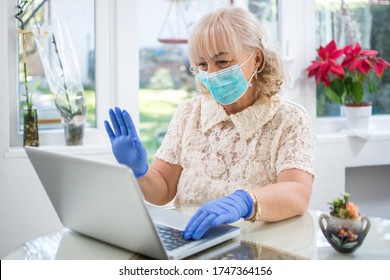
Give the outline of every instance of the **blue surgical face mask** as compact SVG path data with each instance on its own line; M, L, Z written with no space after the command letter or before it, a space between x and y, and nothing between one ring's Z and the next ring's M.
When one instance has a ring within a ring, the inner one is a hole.
M253 53L240 65L238 64L209 74L208 72L200 70L196 76L204 85L209 91L211 95L216 101L222 105L227 105L231 104L235 102L241 97L242 97L251 84L250 83L251 80L256 73L256 71L252 74L251 78L247 81L242 71L241 67L252 57Z

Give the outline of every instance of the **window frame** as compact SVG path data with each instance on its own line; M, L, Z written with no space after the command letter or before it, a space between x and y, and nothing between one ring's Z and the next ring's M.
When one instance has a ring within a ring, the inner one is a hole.
M86 128L84 134L84 147L110 144L103 123L108 117L108 111L110 107L117 106L127 109L132 114L134 122L137 127L139 123L138 92L139 87L138 60L138 24L137 1L115 0L95 0L95 19L96 77L96 127ZM8 61L8 79L4 82L8 83L9 103L9 149L21 148L23 133L18 130L19 107L18 103L17 70L17 45L16 26L14 16L17 0L8 0L8 49L7 53ZM40 146L65 145L64 129L39 130Z

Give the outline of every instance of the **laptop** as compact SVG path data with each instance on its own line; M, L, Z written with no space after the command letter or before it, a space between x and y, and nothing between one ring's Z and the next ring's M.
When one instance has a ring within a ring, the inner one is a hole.
M239 236L240 228L232 225L222 225L210 228L202 239L187 241L181 237L181 233L192 216L170 209L166 209L149 204L144 199L143 194L131 169L124 165L108 163L50 151L39 148L26 146L25 150L60 220L65 227L87 236L154 259L183 259L216 245Z

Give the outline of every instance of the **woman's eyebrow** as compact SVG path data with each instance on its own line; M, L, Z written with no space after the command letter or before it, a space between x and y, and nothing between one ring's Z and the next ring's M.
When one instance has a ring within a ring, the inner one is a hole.
M220 52L216 54L212 57L213 59L217 58L222 55L229 54L228 52Z
M225 55L230 53L227 52L220 52L218 53L214 55L213 55L211 59L215 59L219 57L220 56ZM203 57L202 57L197 58L201 61L205 61L207 60Z

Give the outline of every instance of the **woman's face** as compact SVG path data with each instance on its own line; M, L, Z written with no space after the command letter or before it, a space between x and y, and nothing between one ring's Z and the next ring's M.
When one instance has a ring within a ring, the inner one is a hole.
M252 75L257 68L255 68L255 56L247 53L246 52L242 52L238 54L230 53L226 51L221 51L208 58L200 58L199 62L197 62L197 68L200 70L205 71L209 73L213 73L238 64L243 66L240 66L244 75L248 81Z
M208 58L200 57L196 65L199 70L205 71L209 73L213 73L235 65L241 65L242 72L246 80L249 81L252 76L257 70L260 66L262 62L262 54L260 49L251 54L252 53L242 52L237 54L231 53L227 51L221 51ZM256 91L254 86L250 86L242 97L235 102L231 104L227 105L222 105L228 114L233 114L239 112L243 110L254 103L257 99Z

